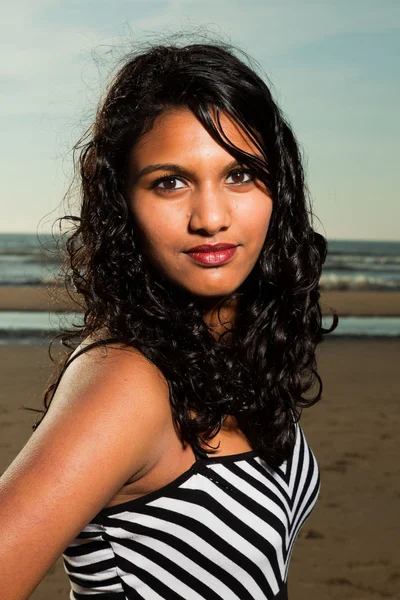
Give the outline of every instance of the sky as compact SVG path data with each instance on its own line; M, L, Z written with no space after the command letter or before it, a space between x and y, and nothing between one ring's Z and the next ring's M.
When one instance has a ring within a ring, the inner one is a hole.
M2 44L0 71L0 147L1 159L0 196L0 231L45 233L51 230L54 221L66 212L64 196L72 177L72 148L94 117L96 106L119 60L141 40L158 42L181 30L193 34L189 41L197 41L202 34L238 45L258 62L274 97L291 125L301 148L314 217L314 228L329 239L400 240L399 134L400 78L400 3L396 0L246 0L95 0L14 0L3 5L0 29Z

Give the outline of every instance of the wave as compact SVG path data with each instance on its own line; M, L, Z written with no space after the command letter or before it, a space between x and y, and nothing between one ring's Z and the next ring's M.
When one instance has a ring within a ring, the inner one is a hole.
M56 259L51 259L42 255L24 255L22 254L17 256L13 255L0 255L0 269L3 264L5 268L9 268L15 265L27 265L28 267L34 265L40 265L41 267L45 267L48 265L60 266L60 261Z
M394 279L368 276L361 274L342 274L328 272L322 272L320 283L321 290L351 290L400 291L400 278ZM21 287L25 286L40 287L49 286L58 288L63 287L64 282L51 277L26 277L22 276L18 279L15 275L12 279L2 279L0 275L0 287Z
M328 255L322 272L321 283L321 290L380 290L385 291L400 290L400 242L392 242L333 241L328 243ZM60 258L51 239L45 242L45 248L39 247L35 234L17 235L0 234L0 286L58 286L63 284L64 276L61 272Z
M335 256L328 256L325 263L324 268L328 270L332 269L343 270L369 270L400 271L400 256L367 256L349 255Z
M400 279L393 279L381 277L375 277L362 274L354 274L349 275L325 272L323 272L321 276L320 283L321 290L363 290L386 291L391 291L400 290Z
M340 326L332 333L324 336L324 341L332 342L338 340L360 338L368 339L381 338L400 338L400 319L392 319L393 323L387 322L388 318L382 317L373 319L371 318L365 318L363 323L357 323L357 318L352 318L348 317L349 323L345 322L346 317L340 317ZM0 345L40 345L47 346L55 337L58 331L52 330L50 331L29 329L9 330L0 328ZM62 346L60 339L58 338L53 342L57 346ZM353 322L349 322L351 318Z
M0 274L0 287L14 287L31 286L35 287L40 286L51 286L60 287L60 281L51 277L27 277L23 276L19 277L15 276L11 279L4 278L3 280Z
M42 343L47 345L55 336L57 332L51 331L36 330L28 329L14 330L0 329L0 345L15 344L21 345L19 344L27 345L32 344L39 345ZM55 343L57 345L57 339Z

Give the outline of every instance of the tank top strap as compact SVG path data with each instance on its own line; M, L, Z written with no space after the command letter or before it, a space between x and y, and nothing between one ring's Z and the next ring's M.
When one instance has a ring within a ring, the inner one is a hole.
M200 457L198 453L194 447L192 446L191 446L193 453L195 457L196 462L198 462L200 459Z
M192 445L191 447L197 463L198 461L203 459L203 458L196 450Z

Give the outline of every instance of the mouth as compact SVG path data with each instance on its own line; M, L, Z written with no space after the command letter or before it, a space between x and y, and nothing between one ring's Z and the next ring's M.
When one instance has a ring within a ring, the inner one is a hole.
M196 246L191 248L187 251L186 250L187 253L200 252L215 252L230 249L238 246L236 245L238 244L230 243L218 243L214 244L205 244Z
M186 253L196 263L208 266L219 266L227 262L232 259L237 250L237 246L231 246L221 250L215 250L211 251L208 249L205 251L192 251Z

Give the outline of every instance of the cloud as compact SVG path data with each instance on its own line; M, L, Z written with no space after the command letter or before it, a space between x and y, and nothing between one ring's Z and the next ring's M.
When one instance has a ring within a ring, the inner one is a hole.
M160 2L123 1L89 3L47 0L18 0L7 5L2 12L2 40L3 44L0 76L6 83L2 96L0 110L2 114L43 113L57 114L70 112L77 104L77 90L83 104L85 94L94 95L99 92L109 67L99 74L92 55L96 56L100 63L112 46L116 48L104 62L110 61L110 67L115 56L129 48L132 41L144 39L153 34L155 39L181 30L194 31L200 26L208 25L214 37L232 41L241 46L261 62L268 64L272 57L293 52L298 48L336 34L350 32L391 31L400 20L400 4L387 1L366 0L326 2L303 1L300 5L293 0L281 3L256 0L245 2L241 0L175 0Z
M386 185L385 202L392 202L391 223L381 223L380 233L372 223L369 236L388 237L390 226L398 223L396 197L398 184L388 157L395 156L396 133L393 119L399 90L398 79L392 75L396 42L381 43L388 33L398 30L400 19L400 3L392 0L284 0L148 0L14 0L3 6L0 28L2 43L0 114L2 121L5 177L1 180L0 201L8 204L9 197L20 205L11 227L16 228L21 221L21 206L29 203L31 215L24 209L24 228L34 230L40 217L60 200L63 180L60 161L81 135L85 113L93 111L113 66L138 41L160 41L165 36L184 30L189 42L191 33L229 41L245 50L258 61L271 79L274 96L287 114L310 158L313 189L321 199L320 215L335 235L340 234L342 222L350 221L357 210L361 211L380 181ZM343 212L334 219L327 209L332 192L328 182L341 198ZM354 233L360 236L361 226L354 224ZM367 223L363 235L369 237ZM378 151L377 167L372 169Z

